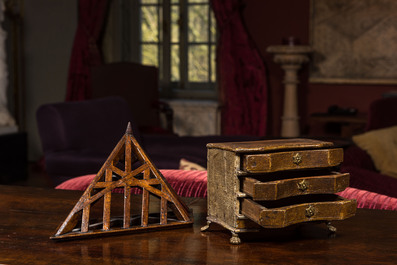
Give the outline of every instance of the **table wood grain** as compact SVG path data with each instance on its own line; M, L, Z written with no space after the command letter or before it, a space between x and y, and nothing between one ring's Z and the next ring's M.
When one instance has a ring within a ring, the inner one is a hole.
M190 227L152 232L58 242L49 239L80 197L81 192L12 186L0 186L0 264L158 264L375 264L397 264L397 212L377 210L358 209L356 216L349 219L332 223L339 229L334 238L330 236L324 224L311 223L279 229L265 229L260 233L241 234L242 245L229 245L230 233L220 226L214 225L209 232L200 232L200 227L206 224L206 199L185 199L194 213L194 225Z

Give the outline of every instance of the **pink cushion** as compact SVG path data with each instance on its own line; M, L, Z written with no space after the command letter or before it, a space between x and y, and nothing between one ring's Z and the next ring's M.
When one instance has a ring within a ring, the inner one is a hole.
M162 169L160 171L167 181L179 196L184 197L207 197L207 171L193 170L174 170ZM62 183L56 187L56 189L75 190L86 190L96 175L94 174L73 178ZM137 194L141 193L141 190L137 188L133 188L132 191L133 194ZM122 189L115 189L114 192L123 193Z
M343 197L349 199L356 199L358 208L378 209L385 210L397 210L397 198L395 198L380 194L363 190L348 187L343 191L337 194Z
M177 194L182 197L207 197L207 171L191 170L170 170L162 169L160 171ZM358 208L380 209L385 210L397 210L397 198L390 197L376 193L349 187L337 194L348 199L356 199L358 204ZM92 181L96 174L92 174L74 178L66 181L57 186L56 189L77 190L85 190ZM142 191L135 187L132 191L133 194L138 194ZM114 192L122 193L122 189L115 189Z

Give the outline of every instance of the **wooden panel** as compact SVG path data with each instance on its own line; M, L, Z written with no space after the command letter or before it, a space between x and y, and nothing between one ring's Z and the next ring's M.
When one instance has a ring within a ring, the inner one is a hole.
M324 149L314 150L294 151L258 154L253 154L243 155L243 170L252 173L260 173L273 172L285 170L310 169L311 168L321 168L337 166L343 162L343 149L339 148L334 149Z
M242 212L245 216L257 223L266 228L282 228L294 224L303 222L314 221L342 220L354 216L357 204L355 200L347 200L335 195L336 196L322 196L314 197L310 201L310 197L302 199L300 198L291 198L300 201L304 201L307 200L307 202L288 205L280 207L266 207L263 203L259 204L249 199L243 199L241 206ZM285 203L283 202L278 202L276 204ZM308 196L300 196L304 197Z
M253 200L277 200L285 197L310 194L319 194L323 193L325 194L336 193L344 190L349 184L349 173L339 173L335 172L331 175L302 177L300 178L287 179L264 182L252 177L246 177L242 178L242 188L243 192L251 196Z

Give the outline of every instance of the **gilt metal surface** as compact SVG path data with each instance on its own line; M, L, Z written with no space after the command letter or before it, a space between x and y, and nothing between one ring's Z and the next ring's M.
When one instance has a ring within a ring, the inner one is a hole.
M214 148L218 149L231 151L235 153L259 153L276 151L289 150L296 150L311 149L326 148L333 147L333 142L328 142L316 140L295 138L296 139L279 139L271 140L253 141L237 142L215 143L211 143L207 144L207 148L210 149Z
M307 177L285 178L289 175L286 171L284 175L280 174L277 175L284 178L282 179L270 180L265 177L267 176L247 176L241 177L242 189L243 192L248 195L254 200L278 200L286 197L311 194L332 193L342 192L349 184L349 173L343 173L333 172L328 175L309 176L311 172L307 172Z
M255 154L249 154L243 155L243 170L252 173L262 173L289 170L297 170L315 168L321 168L334 167L340 165L343 160L343 149L339 148L332 149L326 149L295 151L287 151L271 153Z
M208 152L208 225L203 227L203 231L208 231L210 223L215 222L232 231L231 244L240 244L238 233L261 227L270 228L280 228L303 222L316 221L326 221L328 227L332 227L328 221L344 219L355 215L356 205L356 200L346 200L333 194L344 190L349 184L349 174L335 172L334 168L343 162L343 150L339 148L333 148L333 143L307 139L282 139L262 141L223 143L213 143L207 144Z
M244 215L266 228L280 228L299 223L312 221L337 220L342 220L354 216L356 209L356 200L348 200L338 197L328 199L330 200L316 202L313 196L313 201L305 203L293 204L292 200L290 205L272 208L273 207L268 207L262 203L258 203L248 199L243 199L241 211Z

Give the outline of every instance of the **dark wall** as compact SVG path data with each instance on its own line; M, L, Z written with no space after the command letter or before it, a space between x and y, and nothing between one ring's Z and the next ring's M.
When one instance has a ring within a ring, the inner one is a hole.
M42 149L37 127L35 114L38 107L43 104L63 101L65 97L68 70L71 50L76 29L77 15L77 1L65 0L36 0L34 1L23 1L23 5L24 9L23 14L23 61L24 90L21 92L24 98L24 115L26 122L22 127L26 128L28 139L28 152L30 161L36 161L42 157Z
M267 46L282 44L282 40L291 36L295 37L301 44L306 45L310 43L310 0L279 0L275 1L253 0L243 0L244 4L243 17L248 31L255 43L264 60L268 71L269 85L269 114L270 112L269 134L276 136L280 134L283 98L283 72L278 64L274 63L272 55L266 52ZM383 93L393 90L397 86L379 85L348 85L326 84L314 84L308 82L309 72L308 70L309 66L305 65L299 73L301 83L298 85L299 103L299 114L301 118L301 127L302 133L308 133L308 117L311 113L318 112L325 112L330 105L336 104L342 107L355 107L361 112L366 113L370 103L375 99L380 98Z

